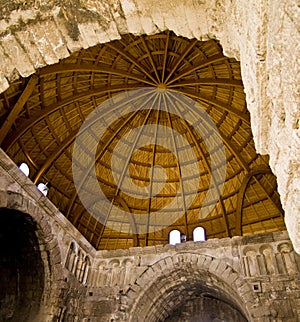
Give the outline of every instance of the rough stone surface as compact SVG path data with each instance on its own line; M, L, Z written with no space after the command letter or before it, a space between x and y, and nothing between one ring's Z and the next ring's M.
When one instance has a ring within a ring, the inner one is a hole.
M174 321L192 321L199 317L216 321L224 319L228 321L283 321L294 322L300 320L300 256L295 252L287 232L277 232L250 236L208 240L204 242L188 242L174 246L166 245L130 248L126 250L104 251L95 251L85 239L17 167L0 149L0 217L1 221L7 212L16 213L19 219L29 223L20 236L21 253L28 255L27 263L23 255L15 256L2 247L0 251L5 253L0 260L1 283L0 300L0 318L4 320L15 316L16 312L24 312L21 320L36 321ZM16 225L7 223L7 230L15 233ZM10 242L10 233L2 233L1 237L6 236L6 242ZM21 297L26 307L20 311L20 301ZM214 307L213 311L205 308L208 302ZM224 310L228 311L228 317L224 317ZM32 305L27 308L26 300ZM26 263L22 268L22 261Z

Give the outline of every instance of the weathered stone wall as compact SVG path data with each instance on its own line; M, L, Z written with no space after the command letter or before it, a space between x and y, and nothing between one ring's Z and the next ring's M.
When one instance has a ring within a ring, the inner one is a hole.
M157 321L176 317L176 308L182 307L181 311L191 315L203 314L207 316L213 312L200 312L201 305L193 312L190 306L198 301L212 301L220 315L225 305L230 305L230 316L251 321L277 321L294 322L300 319L300 256L295 252L286 232L278 232L259 235L209 240L205 242L187 242L175 246L166 245L111 251L96 251L47 198L40 193L35 186L0 149L0 209L8 209L24 214L24 218L30 217L35 226L35 232L38 243L38 252L29 254L33 259L40 251L40 257L43 263L43 273L39 275L39 283L30 283L26 276L32 279L31 272L24 277L26 293L31 302L40 301L39 312L27 311L30 321L150 321ZM0 301L7 301L6 295L11 293L9 286L4 294L0 294ZM42 289L42 294L30 294L31 290L36 290L40 285ZM0 317L8 313L0 310ZM12 310L18 310L18 306L12 306ZM0 270L4 267L0 261ZM34 312L36 317L31 317Z
M177 308L171 317L167 318L165 322L183 322L206 321L219 322L223 321L230 322L247 322L247 320L242 316L240 312L232 307L226 303L207 296L208 297L197 297L191 300L189 300L183 305Z
M2 223L5 216L5 211L12 210L24 215L24 218L30 218L36 228L35 233L39 245L32 244L36 249L37 255L33 254L29 246L24 250L25 254L16 256L11 253L12 258L5 254L3 258L11 262L10 267L0 261L0 272L7 275L3 276L6 285L15 283L17 287L20 284L20 290L24 289L23 305L28 304L28 309L22 316L22 320L35 321L74 321L75 317L79 319L82 318L81 304L86 294L86 288L85 284L88 276L92 258L95 250L63 215L59 211L16 166L5 154L1 149L0 152L0 219ZM10 312L4 312L8 305L0 307L0 319L20 310L21 295L18 290L15 294L9 286L4 290L5 284L0 285L3 292L0 296L0 302L5 303L10 296ZM39 265L38 256L40 256L43 264L38 273L43 271L42 277L37 274L33 277L30 271L30 265ZM13 226L11 233L11 241L17 242L19 237L17 226ZM69 250L71 244L75 245L71 268ZM17 269L20 273L20 283L16 281ZM39 291L42 291L40 303L34 305L35 301L39 300ZM13 260L20 260L21 262L12 267ZM32 241L24 239L23 246ZM32 258L36 263L24 261ZM31 280L39 278L39 282ZM22 251L21 245L17 251ZM23 286L19 283L28 284ZM15 298L16 302L12 303ZM39 309L36 313L37 306Z
M152 34L168 29L173 30L176 34L201 40L215 38L220 40L226 55L235 57L240 60L248 107L250 111L254 138L258 152L270 155L270 164L278 179L278 188L286 215L286 224L295 249L300 253L300 175L299 167L300 153L299 122L300 114L298 106L299 102L299 21L300 9L297 0L252 1L212 0L197 1L193 0L176 0L165 2L154 0L121 0L117 1L63 0L34 0L28 1L15 0L2 2L0 6L0 91L4 91L12 81L20 76L25 77L35 72L37 68L57 62L74 51L118 38L124 33L145 34Z
M294 252L290 241L286 232L279 232L251 236L209 240L205 242L189 242L174 246L170 245L139 248L132 248L128 250L106 251L99 251L93 263L92 271L88 283L88 294L85 305L84 314L92 321L162 321L176 313L176 308L188 306L193 298L211 298L213 302L219 300L219 305L229 304L233 313L250 321L297 321L300 317L300 256Z

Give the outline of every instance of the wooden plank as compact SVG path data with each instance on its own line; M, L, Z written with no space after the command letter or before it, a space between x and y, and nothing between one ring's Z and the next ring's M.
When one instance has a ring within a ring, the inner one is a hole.
M37 83L38 77L34 74L29 80L24 90L20 96L17 102L12 109L5 121L0 130L0 144L2 143L9 131L13 123L14 123L25 104L31 95Z

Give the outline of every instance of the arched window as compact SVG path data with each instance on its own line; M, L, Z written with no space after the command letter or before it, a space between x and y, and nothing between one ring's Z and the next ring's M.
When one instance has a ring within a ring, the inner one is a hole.
M25 163L24 162L20 164L19 168L28 178L30 171L29 166Z
M193 239L195 242L200 241L204 241L206 240L205 233L205 229L202 227L198 227L194 229L193 234Z
M180 243L181 243L181 232L178 230L172 230L171 232L170 230L169 237L169 244L174 245Z
M37 187L39 191L41 191L45 197L46 195L47 197L48 190L49 192L50 185L51 184L47 182L46 184L40 183L39 183Z

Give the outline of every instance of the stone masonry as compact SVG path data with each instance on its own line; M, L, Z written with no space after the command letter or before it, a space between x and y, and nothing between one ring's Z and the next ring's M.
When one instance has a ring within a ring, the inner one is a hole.
M258 235L209 240L205 242L186 242L175 246L167 245L111 251L96 251L54 206L16 166L1 150L0 159L0 208L24 214L24 220L30 217L35 231L40 256L32 256L32 267L37 270L37 264L44 267L39 269L39 282L25 278L27 284L26 295L38 289L42 290L39 311L25 312L31 321L165 321L182 321L180 314L185 314L185 321L191 321L196 316L207 317L211 312L205 311L205 302L214 308L214 316L208 316L220 322L222 317L227 321L275 321L294 322L300 320L300 256L295 252L286 232L277 232ZM10 312L0 309L0 316L4 320L12 315L13 307ZM10 299L18 300L18 294L11 291ZM7 298L3 298L0 291L0 303L6 303ZM30 276L27 270L23 275L21 270L20 275ZM225 307L228 314L225 318L223 314Z

